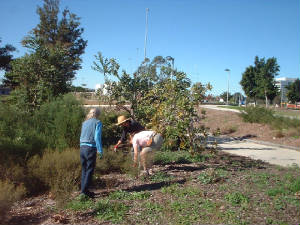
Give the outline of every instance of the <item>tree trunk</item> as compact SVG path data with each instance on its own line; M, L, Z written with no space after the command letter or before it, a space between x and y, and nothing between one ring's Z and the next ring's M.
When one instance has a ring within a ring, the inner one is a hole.
M265 99L266 109L268 106L268 97L267 96L266 89L264 90L265 94Z

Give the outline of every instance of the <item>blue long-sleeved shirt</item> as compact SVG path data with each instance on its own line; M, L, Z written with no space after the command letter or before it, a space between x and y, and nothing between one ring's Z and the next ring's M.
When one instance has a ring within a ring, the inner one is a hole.
M92 147L96 147L99 154L103 155L102 140L102 123L98 120L96 120L96 126L93 126L93 121L88 121L90 122L85 121L83 124L81 134L80 142L80 146L84 145ZM94 138L92 141L90 138L90 132L86 131L89 129L95 129L94 132ZM87 127L86 124L89 123L89 124ZM86 139L89 139L89 141L86 141ZM93 120L92 118L91 120Z

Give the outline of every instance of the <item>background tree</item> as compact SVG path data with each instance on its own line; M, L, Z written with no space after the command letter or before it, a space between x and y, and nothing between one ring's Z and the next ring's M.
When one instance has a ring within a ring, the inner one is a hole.
M291 84L287 86L287 96L288 100L292 102L293 103L295 103L300 102L300 81L298 78L296 81Z
M38 7L37 12L40 17L40 23L22 41L23 46L28 48L31 52L22 57L12 64L12 70L5 75L5 82L13 88L18 90L23 98L21 101L35 107L40 105L44 101L53 97L66 93L70 90L73 78L75 77L76 70L81 69L80 65L81 61L80 57L84 52L87 42L82 39L83 28L80 28L79 18L66 9L63 11L61 20L58 18L59 8L59 0L44 0L44 7Z
M248 98L253 98L256 105L256 101L258 94L258 88L256 79L256 75L255 68L252 66L248 66L245 71L242 75L242 79L240 82L241 85L245 93Z
M266 106L268 106L269 101L274 99L278 92L277 88L275 84L275 76L277 76L279 71L279 66L277 63L277 59L273 57L266 60L263 58L260 59L257 55L254 62L254 66L250 66L246 68L245 72L243 74L242 79L240 83L243 89L247 96L247 97L254 98L255 102L257 97L261 99L265 99Z
M225 102L227 99L227 91L224 92L220 94L220 98L222 98ZM229 91L228 96L228 101L230 101L232 97L232 95Z
M207 91L213 90L212 89L212 85L209 83L205 85L201 84L203 83L197 82L194 84L193 85L191 89L191 92L192 96L196 102L201 103L204 101Z
M11 60L12 62L13 56L11 53L17 49L11 45L7 44L3 47L0 47L0 70L8 71L11 68L10 65ZM0 38L0 45L2 41Z

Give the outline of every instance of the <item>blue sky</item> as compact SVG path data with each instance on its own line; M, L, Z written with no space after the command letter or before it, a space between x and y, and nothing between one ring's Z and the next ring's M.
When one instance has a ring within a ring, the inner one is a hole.
M294 0L112 0L108 1L96 0L61 0L61 9L68 7L71 11L81 18L81 25L85 30L83 36L89 42L82 60L82 69L78 72L73 84L78 85L85 83L90 88L94 88L96 84L104 82L103 75L91 69L92 64L95 59L94 55L100 50L105 57L115 57L123 69L130 73L140 64L144 56L145 22L146 8L149 8L148 23L147 57L151 59L158 55L175 57L175 68L187 73L188 77L194 82L211 83L213 87L212 94L218 95L227 90L228 73L223 70L227 68L231 70L229 82L229 92L233 93L241 90L239 83L246 67L253 64L255 55L266 58L276 57L280 66L279 77L300 78L300 0ZM21 46L20 42L39 22L39 18L36 12L37 5L42 5L42 0L0 0L0 37L3 44L13 44L18 50L13 56L20 57L28 51Z

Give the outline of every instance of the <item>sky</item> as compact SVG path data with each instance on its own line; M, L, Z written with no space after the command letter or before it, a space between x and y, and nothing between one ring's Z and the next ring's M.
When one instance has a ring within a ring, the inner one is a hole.
M73 13L80 17L81 26L84 30L83 38L89 42L82 57L82 68L77 73L73 84L77 86L84 84L89 88L95 88L96 84L104 83L104 76L91 68L96 54L100 51L105 57L115 58L122 68L131 74L144 59L146 20L146 8L149 8L148 17L148 31L146 47L146 56L151 59L158 55L165 56L172 56L175 60L175 68L186 73L193 83L200 82L204 84L211 83L213 87L211 94L218 95L224 92L229 88L230 93L240 92L242 89L239 83L246 68L254 63L255 56L267 58L275 57L280 67L279 77L300 78L300 0L294 0L109 0L60 0L60 7L61 11L66 7ZM36 11L38 5L42 6L43 0L0 0L0 37L2 41L1 45L10 44L16 47L18 51L13 53L14 57L20 57L29 51L19 43L39 22L39 17ZM230 72L224 70L229 68Z

